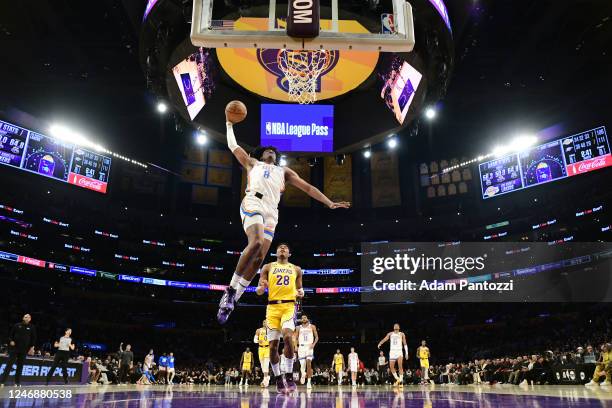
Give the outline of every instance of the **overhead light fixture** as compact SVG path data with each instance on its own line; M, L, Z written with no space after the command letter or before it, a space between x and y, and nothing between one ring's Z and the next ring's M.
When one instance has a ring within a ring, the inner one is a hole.
M164 113L168 110L168 106L163 102L161 101L157 103L157 111L160 113Z
M345 160L345 154L339 154L335 156L336 163L340 166L344 164Z
M437 116L437 111L432 107L428 107L425 111L425 115L427 119L431 121L432 120Z
M390 149L394 149L396 148L398 143L396 138L394 136L387 141L387 144Z
M202 132L198 132L196 136L196 140L197 144L202 145L202 146L207 144L208 143L208 139L207 135Z
M370 158L371 156L371 152L368 148L368 150L366 150L363 152L363 156L366 158Z

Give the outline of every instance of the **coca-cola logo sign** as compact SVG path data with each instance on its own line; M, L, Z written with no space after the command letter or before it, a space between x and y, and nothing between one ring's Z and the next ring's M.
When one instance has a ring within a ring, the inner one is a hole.
M99 191L102 189L102 183L94 180L84 178L80 178L78 181L78 185L87 188Z
M69 183L85 188L99 192L105 193L106 189L107 183L103 182L93 179L77 174L70 174Z
M577 163L571 164L571 175L574 175L589 172L598 169L606 167L612 165L612 160L610 155L603 156Z

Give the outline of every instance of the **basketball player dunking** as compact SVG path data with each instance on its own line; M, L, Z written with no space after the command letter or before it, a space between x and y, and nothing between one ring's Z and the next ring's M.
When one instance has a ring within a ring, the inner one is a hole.
M422 340L421 345L417 349L417 357L419 360L422 373L422 379L421 384L430 384L429 373L429 365L430 351L426 344L426 340Z
M301 325L297 327L296 335L298 342L298 355L301 371L301 384L304 384L307 378L307 387L308 389L312 388L311 380L312 374L312 361L314 357L314 348L317 343L319 338L317 328L314 324L311 324L307 316L302 314L301 321Z
M296 299L304 296L302 285L302 271L300 267L289 263L290 251L287 244L281 243L276 249L277 261L264 265L261 272L256 293L262 296L268 287L268 303L266 311L267 334L270 345L270 359L273 373L275 377L278 392L285 393L293 391L297 388L293 378L294 353L295 353L293 340L295 327L296 309ZM281 374L279 350L279 343L282 335L284 342L285 381Z
M405 358L409 359L408 349L405 334L400 331L400 326L396 323L393 328L393 331L388 333L378 344L379 349L386 341L390 341L390 354L389 352L390 369L393 376L396 379L395 386L403 387L403 362L404 356L402 350L405 352ZM399 369L399 377L396 371L395 366L396 361Z
M261 327L256 330L254 340L255 343L258 343L258 355L263 375L263 380L261 384L262 387L268 387L269 383L269 374L270 356L270 352L269 343L267 335L267 325L266 320L264 320Z
M237 144L230 118L226 111L227 139L228 147L242 166L246 169L248 176L248 182L245 196L240 206L240 210L243 227L248 239L248 243L241 255L230 283L220 301L217 318L220 324L226 323L236 304L256 274L269 250L278 219L278 203L286 184L292 185L303 191L311 197L324 204L331 209L344 208L350 208L350 202L333 202L315 187L300 178L296 172L287 167L279 167L280 155L275 147L261 147L255 150L251 157Z

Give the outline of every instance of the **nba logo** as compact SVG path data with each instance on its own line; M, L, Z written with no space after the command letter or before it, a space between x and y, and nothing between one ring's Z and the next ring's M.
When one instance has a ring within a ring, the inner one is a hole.
M391 34L395 32L394 19L394 18L393 14L388 13L384 13L382 14L381 15L381 19L382 33L385 34Z
M266 122L265 129L266 127L266 135L270 135L272 133L271 128L271 122Z

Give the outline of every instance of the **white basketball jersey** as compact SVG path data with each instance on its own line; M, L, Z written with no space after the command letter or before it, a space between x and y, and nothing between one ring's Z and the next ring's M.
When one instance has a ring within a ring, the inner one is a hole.
M284 190L285 184L285 177L284 168L273 164L269 164L259 161L258 160L248 174L248 182L246 192L255 192L263 194L262 200L268 205L277 208L281 194Z
M314 335L312 327L310 323L306 326L300 326L299 333L299 345L309 345L314 343Z
M390 336L390 350L402 350L402 337L401 332L397 333L393 332Z
M349 365L354 365L358 364L358 354L356 353L350 353L348 356Z

